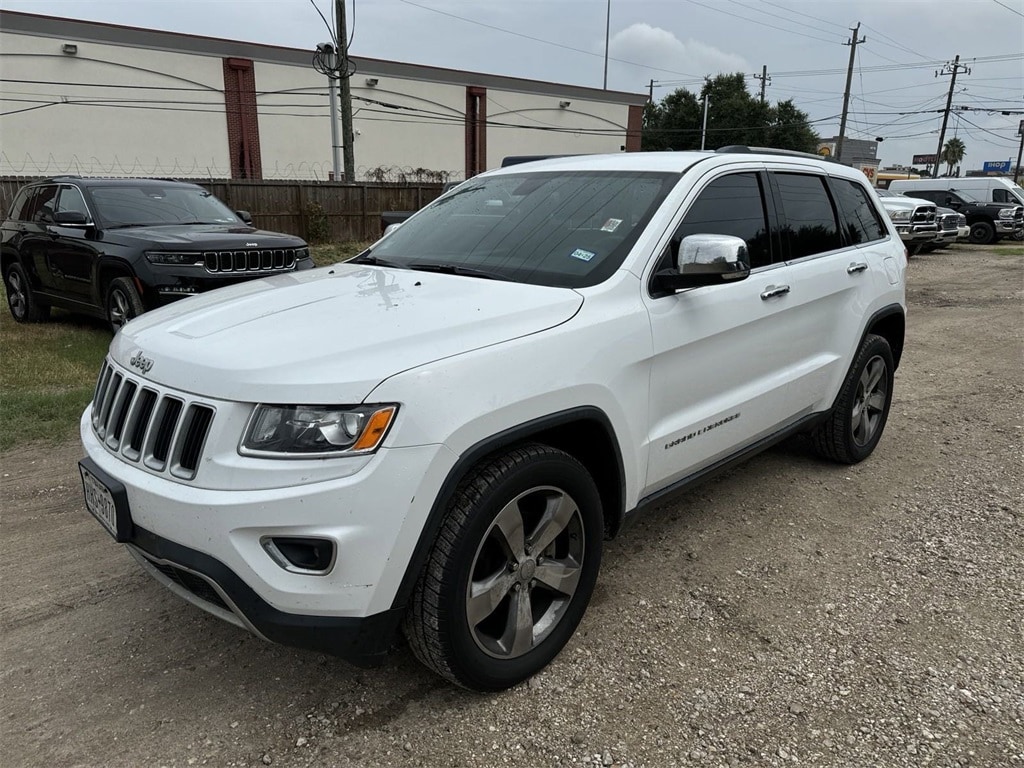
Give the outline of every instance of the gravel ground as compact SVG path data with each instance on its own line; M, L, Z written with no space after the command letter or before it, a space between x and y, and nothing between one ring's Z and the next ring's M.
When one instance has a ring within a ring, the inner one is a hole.
M481 696L450 687L418 666L407 649L398 648L381 669L359 671L329 657L266 644L176 599L143 574L84 511L75 463L81 451L76 444L19 448L2 455L0 756L8 766L634 766L980 766L1024 768L1024 658L1022 497L1024 493L1024 259L1020 249L958 246L910 262L908 340L887 432L872 458L852 468L818 462L799 440L774 449L645 517L608 546L595 598L575 638L553 665L528 683L499 695Z

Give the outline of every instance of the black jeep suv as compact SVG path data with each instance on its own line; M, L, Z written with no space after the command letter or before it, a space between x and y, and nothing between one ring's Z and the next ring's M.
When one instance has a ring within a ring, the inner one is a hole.
M198 184L158 179L95 179L61 176L30 184L19 190L0 232L0 262L11 314L18 323L45 320L52 306L106 318L114 331L140 313L181 298L237 282L314 266L305 241L293 236L254 229L247 212L234 212Z

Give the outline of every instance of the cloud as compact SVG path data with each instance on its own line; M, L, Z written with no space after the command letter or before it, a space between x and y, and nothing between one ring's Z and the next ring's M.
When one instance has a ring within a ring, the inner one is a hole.
M646 74L636 67L614 62L620 79L628 78L635 82L642 76L659 80L702 80L705 75L751 71L750 65L743 57L723 51L711 45L691 39L682 41L670 31L644 23L636 23L614 35L609 43L610 56L637 64L645 65L650 68Z

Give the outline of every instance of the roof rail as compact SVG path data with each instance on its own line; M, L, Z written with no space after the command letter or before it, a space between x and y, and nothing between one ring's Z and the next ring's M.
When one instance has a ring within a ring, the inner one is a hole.
M715 150L716 153L739 153L762 154L769 154L798 157L836 162L834 158L830 156L824 156L811 153L784 149L764 147L758 147L742 145L726 145Z

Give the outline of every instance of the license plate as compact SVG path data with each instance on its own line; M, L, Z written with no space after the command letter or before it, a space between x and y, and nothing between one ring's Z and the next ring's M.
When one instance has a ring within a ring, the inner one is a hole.
M123 524L119 525L119 519L123 517L127 518L127 509L119 516L118 505L112 490L92 472L80 463L80 470L83 486L84 497L88 511L92 514L117 541L127 541L127 526Z

